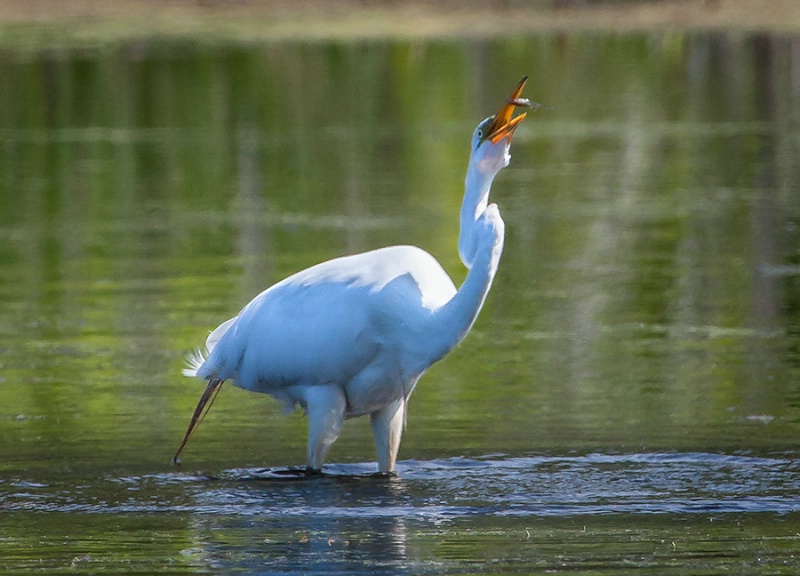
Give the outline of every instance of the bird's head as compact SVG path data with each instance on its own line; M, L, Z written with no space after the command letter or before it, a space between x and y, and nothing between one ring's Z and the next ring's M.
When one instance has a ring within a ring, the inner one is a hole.
M528 100L520 97L527 79L526 75L519 83L497 114L482 121L475 130L472 140L471 163L482 172L495 174L510 162L510 148L511 140L515 130L525 117L526 112L512 118L513 113L516 107L531 107L532 103Z

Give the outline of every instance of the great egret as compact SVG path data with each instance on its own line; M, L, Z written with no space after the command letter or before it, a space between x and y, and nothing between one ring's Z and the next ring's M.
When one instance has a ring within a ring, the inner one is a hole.
M488 204L491 183L500 170L509 164L511 136L526 114L512 117L515 106L531 106L529 101L520 97L527 78L523 78L497 114L482 121L473 133L460 219L459 256L469 271L459 290L432 255L415 246L394 246L326 261L290 276L259 294L235 317L221 324L208 337L205 351L190 355L184 375L203 378L208 382L173 461L177 462L183 448L226 379L242 388L271 395L291 408L302 407L308 416L307 471L319 472L345 419L369 414L376 445L379 472L393 472L404 426L408 399L422 373L461 342L472 326L490 289L503 250L504 224L496 204Z

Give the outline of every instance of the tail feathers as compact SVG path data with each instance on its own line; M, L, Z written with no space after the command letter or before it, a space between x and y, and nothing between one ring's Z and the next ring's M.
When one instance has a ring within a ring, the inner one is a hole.
M201 349L198 348L188 354L186 358L186 368L181 371L186 377L195 377L198 375L198 371L205 362L207 358L207 353Z
M238 319L238 316L224 322L211 332L206 341L205 349L199 348L191 352L187 355L186 362L187 368L183 369L183 374L188 377L195 377L199 376L199 371L208 358L208 356L222 338ZM202 375L203 378L208 378L212 375L207 373Z

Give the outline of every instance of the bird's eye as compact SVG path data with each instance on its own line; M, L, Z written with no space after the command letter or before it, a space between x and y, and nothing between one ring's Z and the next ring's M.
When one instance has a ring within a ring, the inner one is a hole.
M478 129L477 131L477 135L479 139L482 139L483 137L483 131L482 129Z

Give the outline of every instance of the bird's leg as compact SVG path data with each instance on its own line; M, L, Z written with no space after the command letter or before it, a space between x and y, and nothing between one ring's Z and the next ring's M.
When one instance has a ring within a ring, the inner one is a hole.
M395 465L403 430L405 417L405 399L399 399L371 414L371 425L376 443L378 464L380 473L389 473L394 471Z
M346 407L346 400L344 391L334 384L310 386L305 392L306 411L308 419L307 470L311 472L319 472L326 458L330 448L339 435L344 418Z

